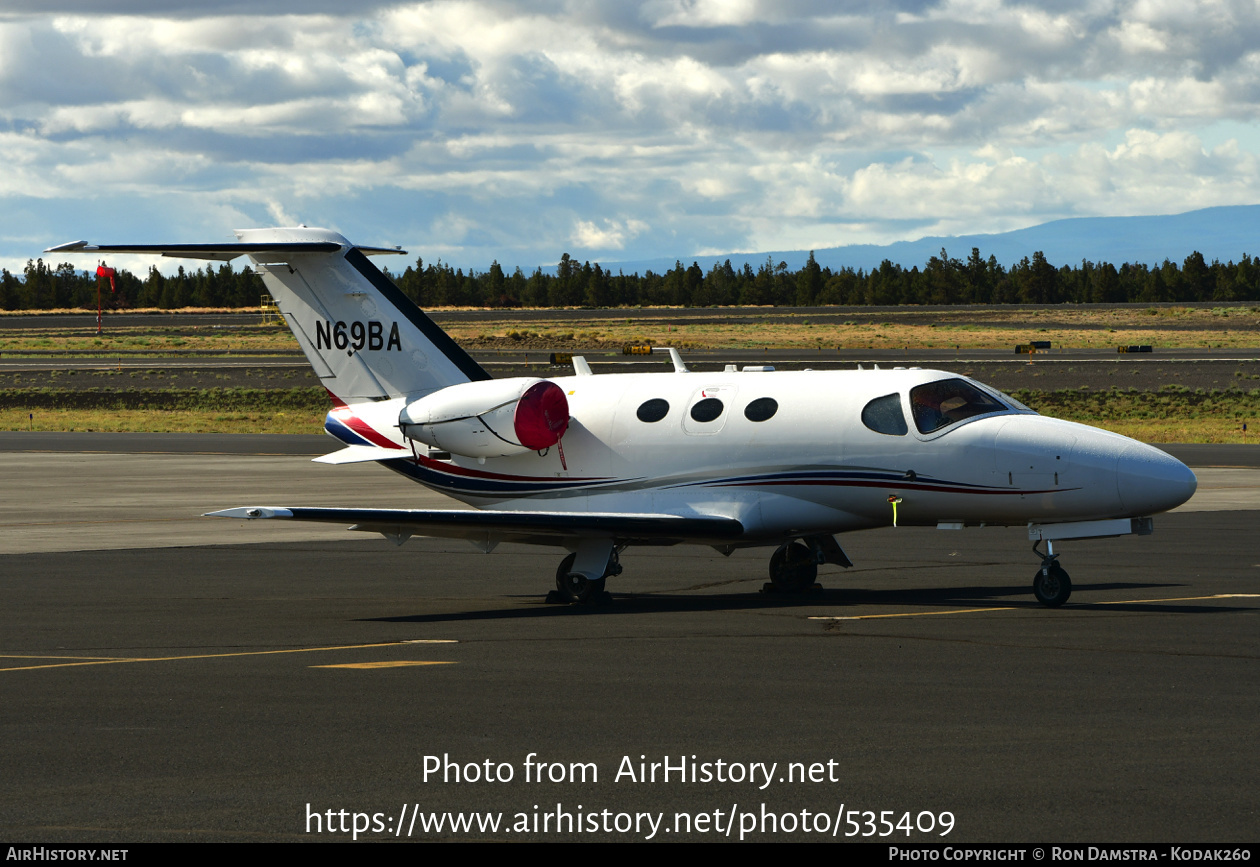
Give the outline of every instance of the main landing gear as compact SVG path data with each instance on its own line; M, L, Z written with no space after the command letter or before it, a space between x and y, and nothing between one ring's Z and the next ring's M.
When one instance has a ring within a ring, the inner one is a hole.
M612 549L605 572L600 578L593 580L580 573L572 571L577 560L577 553L571 553L562 560L556 571L556 599L550 593L547 600L568 604L591 604L604 601L606 596L605 585L607 577L621 574L623 567L619 564L618 550Z
M565 557L556 569L556 590L548 594L546 602L561 604L588 604L604 602L610 599L605 589L606 578L622 574L619 556L625 545L618 547L613 540L590 539L579 542L577 551ZM770 583L766 584L762 591L784 594L802 594L815 588L819 565L829 563L849 569L853 564L831 534L816 534L785 542L776 549L770 560L769 569ZM718 549L729 554L729 549Z
M1047 554L1042 554L1039 550L1040 540L1033 545L1033 551L1042 559L1042 563L1034 577L1033 584L1034 595L1041 604L1053 608L1063 605L1071 595L1071 582L1068 574L1057 561L1057 556L1053 551L1053 541L1047 541Z
M815 588L819 565L829 563L846 568L852 567L852 563L831 534L817 534L784 543L772 555L769 566L770 582L762 591L786 594L799 594Z
M771 557L769 565L770 586L776 592L788 594L800 594L813 587L816 581L818 569L818 556L807 546L799 542L790 542L779 547Z

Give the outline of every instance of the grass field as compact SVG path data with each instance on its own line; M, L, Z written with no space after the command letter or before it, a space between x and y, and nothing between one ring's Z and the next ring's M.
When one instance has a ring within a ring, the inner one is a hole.
M638 317L634 311L590 310L576 324L570 319L532 319L526 329L511 310L491 311L477 321L445 320L441 309L429 312L462 345L471 348L521 348L525 349L616 348L630 342L695 349L802 348L941 348L1005 348L1032 340L1046 340L1065 347L1104 348L1137 343L1169 348L1260 347L1260 307L1209 308L1169 307L1081 308L1065 305L1032 309L919 310L913 307L870 313L852 307L836 313L795 313L788 309L765 310L773 322L716 309L695 321ZM110 326L107 319L106 333L98 337L94 329L28 328L0 331L0 352L11 356L33 351L77 353L190 352L209 354L226 351L267 353L297 351L298 345L287 329L270 326Z
M289 329L270 326L252 325L228 328L216 328L212 326L173 327L153 326L127 326L111 328L99 337L94 331L36 327L0 331L0 351L7 355L20 355L26 352L80 354L154 352L193 352L211 355L227 351L256 353L262 355L282 351L298 351L298 346Z
M451 323L444 326L462 345L499 348L517 345L527 348L572 344L576 346L618 346L628 342L693 349L808 348L1005 348L1034 340L1049 340L1056 346L1110 349L1122 344L1149 344L1167 348L1252 347L1260 345L1260 308L1189 308L1185 307L1084 309L1065 306L1016 311L999 308L921 311L911 307L869 314L852 307L842 314L794 313L777 308L772 322L762 322L753 317L724 317L719 309L698 322L645 320L633 317L617 317L617 311L592 311L576 330L572 320L532 320L528 330L513 324L508 313L504 322Z
M331 401L321 386L286 389L215 388L195 389L99 390L77 391L54 388L7 389L0 392L0 429L5 430L313 434L320 433Z
M226 412L154 410L87 410L45 409L28 412L20 409L0 409L0 430L190 433L291 434L317 434L322 432L324 412L317 415L286 412ZM330 451L334 450L336 444L330 439Z

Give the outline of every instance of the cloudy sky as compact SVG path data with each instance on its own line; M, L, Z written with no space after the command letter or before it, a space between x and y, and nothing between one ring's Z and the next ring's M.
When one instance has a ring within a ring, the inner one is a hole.
M100 243L217 240L234 228L297 223L334 227L361 244L400 244L417 255L483 270L495 259L508 266L554 263L561 253L602 261L891 242L926 235L1005 231L1063 217L1176 213L1206 206L1260 203L1260 8L1243 0L1055 0L1039 4L985 0L651 0L618 2L461 0L399 4L308 0L5 0L0 5L0 264L15 269L48 245L81 238Z

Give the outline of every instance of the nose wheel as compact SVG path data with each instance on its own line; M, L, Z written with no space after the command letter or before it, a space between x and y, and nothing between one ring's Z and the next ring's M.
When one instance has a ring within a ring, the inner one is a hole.
M1042 564L1035 575L1033 583L1033 592L1038 601L1045 606L1053 608L1063 605L1071 595L1071 583L1068 573L1059 564L1051 546L1048 553L1043 555L1038 550L1039 542L1033 546L1033 551L1042 558Z

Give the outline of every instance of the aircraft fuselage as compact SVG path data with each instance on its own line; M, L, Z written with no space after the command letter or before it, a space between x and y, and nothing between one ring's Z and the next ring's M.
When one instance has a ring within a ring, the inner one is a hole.
M1184 465L1155 448L1097 428L1040 416L972 380L940 370L880 370L651 373L548 377L568 394L571 422L559 448L482 460L455 455L444 461L407 452L386 465L430 487L477 506L537 510L540 497L567 511L724 515L741 521L751 540L887 526L895 519L899 525L976 524L1010 525L1144 516L1179 505L1194 491L1195 478ZM961 380L993 397L996 408L923 432L910 401L911 390L926 384ZM879 397L900 405L905 432L880 432L863 422L863 410ZM376 403L362 419L403 448L397 418L405 400Z

